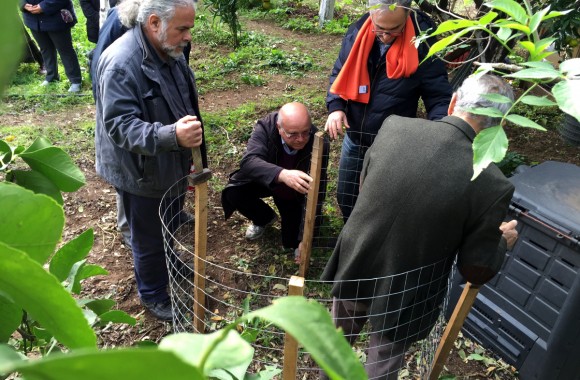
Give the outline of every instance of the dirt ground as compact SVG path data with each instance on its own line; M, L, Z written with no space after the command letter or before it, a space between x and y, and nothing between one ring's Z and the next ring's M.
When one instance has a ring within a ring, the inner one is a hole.
M117 307L138 319L136 326L116 325L108 326L99 332L100 345L106 347L129 346L144 340L158 341L172 331L171 324L158 321L139 305L133 273L131 251L124 246L116 229L115 190L95 174L92 152L88 152L78 163L86 176L87 185L77 192L65 195L65 210L67 218L66 232L63 240L67 241L89 228L94 228L95 242L88 261L100 265L109 271L109 275L90 279L83 283L83 297L109 297L117 301ZM220 208L219 192L215 190L217 186L210 186L208 228L209 245L207 255L217 259L231 255L236 246L242 246L248 251L258 251L263 241L245 242L243 236L245 221L237 216L226 222ZM557 132L551 131L543 133L526 129L512 128L507 131L510 141L510 150L515 150L533 162L553 160L573 163L580 166L580 148L569 146L562 142ZM201 112L219 110L237 106L247 101L281 93L287 88L288 80L282 77L277 80L270 80L266 87L241 87L235 90L204 94L200 100ZM456 355L447 366L457 376L471 379L486 378L485 368L473 362L464 363ZM67 117L48 117L52 120L64 120L62 128L74 128L74 118L85 120L94 118L94 106L82 106L67 111ZM321 47L340 44L341 37L310 35L299 36L306 46ZM264 31L277 36L297 35L267 22L253 22L248 23L245 28ZM47 115L13 115L11 120L2 122L7 125L43 123ZM220 163L212 167L215 178L213 184L225 185L228 173L233 170L232 163ZM319 86L325 92L327 77L309 75L299 81ZM271 234L265 239L276 239ZM320 120L324 115L314 115ZM259 260L265 260L263 254ZM290 267L289 271L298 269Z

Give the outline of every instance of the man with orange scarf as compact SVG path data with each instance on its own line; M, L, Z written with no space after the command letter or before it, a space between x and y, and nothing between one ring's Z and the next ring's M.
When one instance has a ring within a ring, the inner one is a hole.
M330 85L326 100L329 115L325 127L331 139L336 139L346 127L340 161L337 197L345 222L349 217L358 195L360 172L366 150L370 147L384 120L391 115L416 117L419 98L423 99L428 119L436 120L446 116L452 92L443 63L433 58L419 64L427 54L432 40L415 47L413 39L422 31L435 29L434 23L426 14L410 8L411 0L369 0L370 11L349 27L330 77Z

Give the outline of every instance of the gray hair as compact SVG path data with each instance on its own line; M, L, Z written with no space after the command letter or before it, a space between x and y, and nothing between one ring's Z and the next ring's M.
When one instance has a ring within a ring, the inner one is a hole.
M399 6L409 9L411 6L412 0L368 0L368 4L369 8L381 9L385 8L394 4L396 4Z
M140 5L142 0L123 0L118 3L117 7L117 11L118 17L120 21L123 26L129 29L133 28L137 23L137 17Z
M196 10L197 1L191 0L133 0L141 2L136 19L139 24L144 24L148 18L153 14L157 15L161 20L165 24L174 17L176 8L183 7L191 7Z
M480 76L471 76L464 80L462 84L456 92L457 96L455 107L458 112L467 114L478 122L480 128L484 129L493 126L500 125L501 118L472 114L469 109L484 107L492 107L497 109L504 114L506 113L513 103L514 99L514 94L510 85L498 76L487 74ZM482 95L486 94L498 94L506 97L510 99L510 103L493 102Z

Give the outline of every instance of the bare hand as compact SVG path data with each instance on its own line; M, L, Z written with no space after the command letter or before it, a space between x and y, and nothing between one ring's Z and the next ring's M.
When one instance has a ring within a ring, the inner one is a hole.
M331 113L328 117L325 126L325 130L329 135L330 139L336 139L340 135L344 135L343 128L343 124L346 128L350 128L344 111L338 110Z
M313 179L305 173L299 170L291 170L283 169L280 173L278 177L278 182L285 184L292 189L302 194L307 194L310 188L310 183Z
M499 227L501 231L503 236L507 242L508 251L509 250L511 250L515 244L518 238L518 233L516 229L515 229L517 225L517 221L516 220L512 220L509 222L501 222L503 223Z
M33 14L40 14L44 12L40 6L40 5L31 5L28 11Z
M188 115L178 120L175 124L176 132L176 137L178 145L187 148L199 147L202 143L203 137L203 132L201 123L196 116Z
M295 249L294 254L294 260L296 264L300 264L301 260L301 256L303 248L303 245L301 241L299 244L299 247Z

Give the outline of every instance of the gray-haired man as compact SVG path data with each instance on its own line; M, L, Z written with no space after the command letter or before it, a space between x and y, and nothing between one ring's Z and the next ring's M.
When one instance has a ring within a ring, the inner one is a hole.
M360 194L352 213L339 237L337 245L322 276L323 280L333 280L333 317L352 344L368 318L371 326L369 350L366 367L370 379L396 379L406 351L410 344L427 336L440 314L440 305L446 293L448 273L456 255L459 270L465 279L476 285L482 284L491 279L500 268L507 248L511 248L517 239L516 222L502 223L506 215L514 187L493 163L472 181L472 141L481 130L499 124L500 120L470 113L472 107L496 107L504 113L511 104L490 102L483 94L500 94L513 100L513 93L509 85L496 76L486 75L479 78L468 78L453 96L449 108L449 115L438 122L392 116L385 120L373 144L366 153L361 174Z
M201 147L205 167L207 162L194 75L183 58L183 49L191 40L190 29L194 27L195 7L193 0L143 0L139 8L135 26L114 42L102 55L98 62L95 75L97 115L96 138L96 172L114 186L122 197L131 232L131 241L138 292L142 303L159 319L172 320L172 312L167 291L168 277L166 266L160 214L175 215L181 210L182 198L161 204L161 198L170 187L189 173L192 147Z

